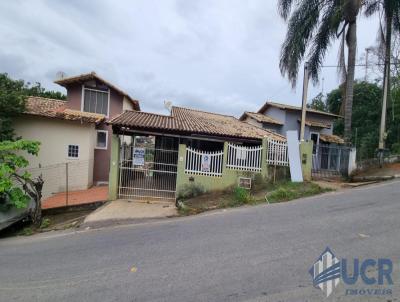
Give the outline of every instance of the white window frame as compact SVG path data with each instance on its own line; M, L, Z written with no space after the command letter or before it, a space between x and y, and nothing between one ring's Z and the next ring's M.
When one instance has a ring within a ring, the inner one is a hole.
M96 130L96 138L95 149L103 150L107 150L108 148L108 131L106 130ZM106 134L106 147L98 147L97 144L97 134L100 132L105 132Z
M315 147L314 147L313 148L313 153L314 155L318 153L318 147L320 140L320 134L319 132L311 131L310 132L310 141L312 141L311 136L312 138L312 134L316 134L317 136L317 143ZM314 154L314 149L315 148L315 152Z
M67 144L66 153L68 154L66 154L68 159L73 160L79 160L80 156L80 145L78 144ZM78 156L76 157L70 157L69 154L69 146L78 146Z
M84 86L86 85L82 85L81 102L81 111L83 112L87 112L85 111L84 110L84 96L85 90L89 90L99 92L105 93L105 91L103 90L86 87ZM108 105L106 117L108 118L109 117L110 107L110 89L109 87L107 91L108 97Z

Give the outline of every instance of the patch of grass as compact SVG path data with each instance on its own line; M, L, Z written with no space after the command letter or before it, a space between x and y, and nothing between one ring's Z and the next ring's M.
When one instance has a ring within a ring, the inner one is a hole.
M34 230L30 227L26 227L24 228L20 231L18 235L25 236L30 236L34 234Z
M198 214L205 211L216 209L235 207L246 205L253 205L263 203L267 201L265 198L267 196L268 202L272 203L283 202L295 199L314 195L333 190L331 189L322 188L318 185L311 182L295 183L287 181L273 184L269 183L263 185L264 189L256 191L254 190L250 191L243 188L237 187L222 191L209 193L205 193L200 196L178 201L178 210L179 214L184 216Z
M297 183L291 182L283 182L285 183L276 184L274 189L270 191L270 192L266 194L267 198L270 203L283 202L303 197L307 197L330 191L332 190L327 188L322 188L318 185L314 183L310 182Z
M49 218L45 218L44 220L43 218L41 225L40 224L40 229L45 229L49 227L51 222Z

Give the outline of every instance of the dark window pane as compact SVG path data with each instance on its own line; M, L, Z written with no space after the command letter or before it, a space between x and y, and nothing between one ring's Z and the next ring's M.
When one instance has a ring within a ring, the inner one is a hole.
M73 158L78 158L79 156L79 146L77 145L68 145L68 157Z
M108 133L104 132L101 131L97 132L97 147L100 148L106 148L107 146L107 134Z

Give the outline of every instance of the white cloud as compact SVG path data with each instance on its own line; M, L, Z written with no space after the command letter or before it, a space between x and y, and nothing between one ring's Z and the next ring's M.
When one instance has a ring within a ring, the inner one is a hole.
M293 92L287 80L281 77L278 66L280 47L287 28L277 14L276 1L255 0L251 1L229 0L211 1L168 0L116 1L109 0L65 1L36 0L28 1L17 0L0 2L0 35L1 39L0 72L8 72L11 76L32 81L40 81L46 88L63 90L52 82L56 72L61 70L70 75L95 71L141 101L142 110L163 112L163 100L171 100L174 104L230 114L238 116L245 110L257 110L267 98L291 104L300 104L301 86ZM371 28L375 28L376 20L361 22L359 28L359 52L375 42L375 34L371 36ZM337 77L334 69L323 69L325 92L337 86ZM333 48L327 56L326 63L335 64L337 49ZM309 97L318 93L322 87L311 87Z

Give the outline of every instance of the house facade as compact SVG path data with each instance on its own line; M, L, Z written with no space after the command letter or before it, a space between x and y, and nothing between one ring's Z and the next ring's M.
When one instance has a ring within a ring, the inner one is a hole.
M25 113L13 121L16 135L26 139L38 141L41 143L39 155L37 157L29 156L29 172L34 176L42 175L45 182L43 189L43 198L48 197L55 193L62 192L66 190L77 190L86 189L94 185L108 183L111 147L109 142L112 132L111 126L105 124L109 119L121 113L125 110L140 110L139 103L117 87L92 72L92 73L57 80L56 83L66 88L68 97L66 101L37 97L29 97L27 100Z
M297 130L300 134L302 108L299 107L272 102L266 102L260 109L258 112L244 112L240 119L255 126L273 131L277 133L285 136L287 131L292 130ZM305 126L305 132L304 136L305 140L312 140L314 145L323 144L342 144L344 143L343 139L333 134L333 125L335 120L342 117L337 115L309 108L307 108Z
M109 121L113 131L110 182L109 188L111 200L118 198L151 200L158 199L174 201L182 195L189 194L195 190L209 191L220 190L239 185L241 181L250 181L258 174L263 178L267 177L268 150L273 150L267 146L269 139L282 144L286 142L285 137L266 129L262 129L240 121L232 116L173 106L170 115L163 115L144 112L126 111ZM284 164L288 164L287 157L280 156ZM286 154L286 150L282 146L281 151Z
M140 110L139 102L130 97L127 93L99 76L93 72L92 73L56 80L55 83L65 87L67 91L67 97L66 108L83 112L88 112L102 114L105 116L105 121L96 125L96 142L94 150L94 161L93 180L95 184L108 183L110 154L111 150L108 141L112 132L111 127L106 124L107 120L121 113L125 110Z

